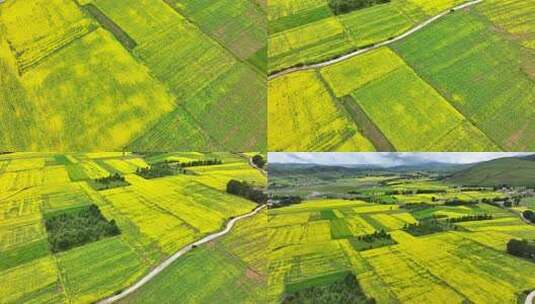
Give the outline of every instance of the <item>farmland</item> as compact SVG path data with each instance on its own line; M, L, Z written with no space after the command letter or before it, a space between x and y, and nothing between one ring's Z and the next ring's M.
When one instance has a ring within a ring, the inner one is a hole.
M225 192L226 183L231 179L242 180L259 187L266 185L266 178L256 169L249 166L246 155L223 153L175 153L146 154L122 153L76 153L65 155L49 153L13 153L0 156L0 284L2 303L58 303L92 303L118 292L133 284L160 262L183 247L207 235L220 230L230 218L250 212L258 205L253 202ZM195 249L170 269L172 274L164 276L165 285L189 280L182 291L207 287L194 282L210 279L214 291L224 285L231 287L226 299L247 299L251 302L261 298L265 278L262 228L267 217L265 212L238 223L231 233L207 246ZM146 179L136 174L136 169L166 161L215 159L221 160L221 164L189 167L177 174L158 178ZM108 189L96 188L91 181L111 174L121 174L127 183ZM100 227L80 226L88 211L98 217L98 222L88 221ZM208 272L218 269L229 271L229 277L211 277ZM128 301L143 301L142 290L139 296L135 294ZM62 220L71 230L60 232ZM179 274L180 278L169 280L170 276ZM195 303L198 299L191 297L187 302ZM204 268L196 267L201 263L207 263ZM115 233L100 233L98 229ZM160 284L160 278L151 284Z
M462 187L439 177L449 173L436 173L436 170L423 171L376 169L348 169L343 176L336 167L315 168L310 163L308 169L281 163L286 169L277 169L275 174L270 173L269 192L276 196L298 195L304 199L299 203L283 206L274 199L268 213L268 270L269 276L268 303L279 303L286 297L315 288L331 289L332 296L336 296L334 283L349 274L354 275L363 295L380 303L523 303L523 299L535 286L535 261L510 255L507 243L513 239L534 239L535 226L525 223L519 216L515 207L507 207L507 201L512 201L515 196L527 196L520 204L528 209L535 194L532 188L508 186L506 190L480 186ZM324 293L315 293L314 297L329 296ZM271 163L271 169L281 164Z
M264 7L252 0L238 4L233 1L210 1L202 6L203 10L186 0L160 1L131 0L119 3L106 0L81 0L27 1L15 0L3 2L0 8L0 67L2 74L0 99L3 136L0 140L0 147L4 150L37 151L41 150L68 151L144 150L262 150L265 146L266 85L265 80L265 34Z
M341 128L324 125L324 129L311 125L317 118L301 125L289 134L288 128L281 127L281 121L292 122L304 112L287 101L289 96L305 95L307 104L318 102L322 107L341 108L337 118L350 121L345 125L360 135L357 143L349 138L344 144L339 141L338 146L352 146L354 151L526 151L533 149L534 129L534 66L532 6L524 2L487 0L447 14L400 40L394 39L442 12L465 1L395 1L356 10L343 14L333 15L328 6L328 1L294 1L280 0L269 2L269 69L271 76L268 84L269 124L277 126L269 129L268 144L271 151L336 151L329 142L335 138L321 136L329 131L334 132ZM331 93L330 99L325 98L309 89L310 83L292 81L315 73L324 90ZM290 138L299 136L298 146L288 147L281 138ZM351 57L339 57L369 47L374 48ZM316 142L313 148L308 144L310 140Z

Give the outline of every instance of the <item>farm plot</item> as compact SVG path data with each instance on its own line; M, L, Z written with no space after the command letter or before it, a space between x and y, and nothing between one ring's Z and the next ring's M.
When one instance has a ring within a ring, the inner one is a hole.
M268 294L270 303L279 301L284 293L310 286L326 284L343 271L353 271L364 293L382 303L398 302L403 303L444 303L444 298L456 302L466 301L492 303L512 302L521 291L534 284L533 279L528 273L535 268L529 261L513 257L506 253L506 244L512 238L530 238L533 234L531 227L502 209L484 204L473 206L439 206L425 209L432 212L426 215L413 213L419 219L448 212L453 218L469 214L491 214L495 217L490 220L460 222L456 230L438 233L422 237L414 237L402 230L405 224L418 222L412 213L401 211L391 205L375 205L356 202L357 206L350 207L337 200L311 200L295 205L269 210L268 223L269 273ZM387 229L396 243L373 249L359 251L352 245L353 237L362 235L364 230L368 234L380 229ZM322 230L307 237L307 227L312 222L323 226ZM489 197L493 192L477 194L468 190L466 197ZM449 192L445 196L453 196L459 193ZM492 289L501 290L493 293Z
M420 149L427 150L436 142L441 141L443 137L447 135L465 122L465 118L429 85L420 79L413 70L405 65L379 79L355 91L351 95L394 146L398 151L411 151ZM492 143L487 138L475 137L466 142L476 141L481 148L493 147ZM419 134L418 138L414 138L413 134ZM385 107L391 111L384 112ZM408 137L413 139L408 141Z
M266 85L265 76L258 72L248 65L243 63L236 63L227 71L215 79L192 97L183 101L182 105L195 121L202 121L204 132L208 133L218 144L227 147L235 147L246 146L251 149L264 150L265 142L259 139L265 138L267 133L266 118L267 107L266 102ZM249 136L256 133L255 137ZM222 125L223 121L227 122Z
M329 17L306 25L275 34L269 37L268 44L269 71L274 71L298 64L320 61L338 54L347 52L354 47L344 28L340 21L334 17Z
M419 239L410 237L404 233L398 232L395 239L400 243L400 250L409 256L419 264L423 266L436 277L446 282L450 286L459 292L470 301L490 303L514 302L516 298L516 293L534 284L532 276L526 275L535 267L527 261L512 257L504 253L486 249L483 245L471 241L463 240L457 235L446 233L435 238ZM504 270L503 265L507 265L511 268ZM462 263L463 267L456 267L457 263ZM465 254L470 251L470 258ZM465 284L470 281L474 284ZM499 273L500 277L495 276Z
M13 172L8 172L0 175L0 188L1 192L25 190L24 189L40 185L43 183L43 174L42 170L38 169L31 169L33 170L28 170Z
M161 140L172 149L199 146L218 147L236 147L263 148L265 143L259 136L264 133L265 113L265 95L259 92L265 91L264 75L251 65L240 61L223 47L201 31L207 24L209 15L205 16L196 15L199 19L199 28L164 2L150 3L145 0L128 0L129 7L135 8L125 13L121 4L106 0L95 0L95 4L139 43L134 51L157 78L166 84L176 97L177 110L161 118L154 128L141 135L132 143L131 148L148 146L151 151L155 147L161 148ZM193 4L176 3L177 9L190 13L199 9ZM233 2L232 6L228 5L224 8L231 11L233 6L247 9L246 5ZM176 133L177 126L191 137ZM204 2L202 13L209 13ZM222 29L214 25L213 31Z
M168 3L161 1L131 0L124 3L102 0L71 1L67 0L39 1L28 3L24 1L9 1L0 7L0 70L3 76L0 80L0 106L0 124L6 132L0 139L1 150L47 150L62 151L121 150L127 147L138 151L167 149L234 150L265 149L265 93L265 75L265 23L261 17L264 8L252 2L212 1L210 9L189 3L185 18ZM220 9L226 11L223 17L213 14Z
M150 180L131 174L124 175L131 185L97 192L85 181L70 181L65 168L69 166L79 166L84 174L84 163L102 163L113 170L129 172L147 164L143 158L123 153L109 153L65 155L54 155L20 154L16 153L1 157L2 168L12 166L12 171L0 173L1 178L36 172L40 172L40 183L33 184L10 182L17 190L1 193L0 202L0 297L8 303L84 303L95 302L131 285L164 258L185 245L207 234L220 229L229 218L248 212L254 208L255 204L240 197L228 195L223 191L199 182L195 178L213 175L228 171L235 175L249 167L245 158L226 153L184 154L202 159L223 159L229 163L217 170ZM262 297L266 269L264 251L265 235L260 232L266 223L265 215L246 225L238 227L239 235L221 243L216 251L208 249L209 254L197 256L198 261L208 266L202 270L217 269L234 271L232 285L226 276L219 277L209 284L214 291L228 284L235 293L228 293L231 298L257 299ZM97 205L101 210L104 218L118 228L120 235L113 237L105 238L58 253L51 252L42 217L75 212L80 206ZM200 288L207 286L199 281L206 273L200 271L192 274L190 281ZM265 177L257 177L259 186L266 184ZM229 180L228 176L221 176L221 180Z
M356 125L349 119L345 111L330 94L328 90L314 72L299 72L276 79L269 83L269 99L268 118L269 128L268 141L270 150L301 151L321 151L328 150L333 151L350 139L359 136L353 147L344 147L345 149L355 151L364 151L373 150L373 147L369 141L358 133Z
M427 15L432 16L447 10L447 9L466 2L465 0L406 0L407 4L408 2L410 7L411 5L416 7Z
M284 0L274 0L268 2L268 18L269 24L268 28L270 34L279 32L296 27L331 16L333 15L329 8L326 0L296 0L292 1Z
M394 48L407 63L424 79L429 83L471 122L502 149L513 150L528 150L532 148L535 136L534 123L535 112L533 104L535 91L527 62L532 61L533 55L526 49L520 47L517 41L510 40L508 36L491 30L491 22L471 11L464 11L451 14L434 24L396 44ZM516 107L509 106L513 99ZM425 40L426 48L420 47Z
M226 184L232 179L243 181L260 186L264 186L266 181L262 174L257 169L251 168L248 164L240 163L232 163L228 164L198 167L193 167L188 169L200 175L193 177L193 179L208 186L222 191L226 191Z
M58 258L58 263L62 276L63 284L67 295L71 303L87 303L96 301L129 285L145 271L149 268L150 265L144 265L140 257L119 238L106 239L60 254Z
M250 1L238 2L231 0L213 0L201 3L182 0L173 0L167 2L173 4L177 9L190 18L205 32L232 51L239 58L243 60L249 59L261 49L265 49L266 31L265 11L260 5Z
M325 61L340 55L387 40L400 35L424 20L463 2L463 0L420 1L412 0L397 0L335 16L329 7L327 0L281 0L270 2L268 12L269 41L268 45L269 69L271 73L297 65Z
M361 47L375 43L379 41L383 41L401 34L413 26L415 23L399 10L402 5L395 1L389 4L374 6L366 9L354 11L350 13L338 16L340 21L346 29L357 47Z
M320 70L322 76L332 89L337 97L341 97L349 94L359 88L364 86L368 83L381 78L405 65L403 61L394 52L387 48L380 48L378 50L352 58L324 68Z
M484 1L477 10L481 12L486 16L496 25L506 30L520 40L522 45L535 50L535 18L533 17L535 14L535 7L528 2L513 0L498 1L496 0L492 0L488 1Z
M237 61L216 43L212 41L196 27L175 11L163 1L154 3L146 0L128 0L125 4L107 0L95 0L94 2L105 14L111 18L139 44L135 51L157 77L165 83L175 94L179 102L191 97L197 92L226 71ZM134 8L125 12L124 5Z
M66 303L65 294L62 292L55 261L50 255L25 264L0 272L0 296L5 303L18 302L27 302L32 301L35 303Z
M134 175L126 175L127 180L133 186L125 188L102 191L107 200L117 209L137 226L143 234L145 234L157 243L165 253L172 253L188 243L212 231L219 230L228 217L249 212L255 204L237 197L229 196L218 191L199 184L193 183L183 180L174 179L170 181L166 179L158 181L148 181Z
M465 298L449 286L443 281L435 277L428 271L397 248L389 247L381 247L383 248L374 249L363 252L362 256L370 265L379 278L388 286L388 290L395 295L395 298L402 303L442 303L446 298L449 301L462 302Z
M220 239L192 251L176 262L157 277L138 291L119 303L143 303L151 301L171 302L179 297L183 303L231 302L257 303L265 301L266 274L265 263L265 230L266 216L265 212L238 223L231 233Z
M39 0L30 2L22 1L13 1L4 4L7 6L0 11L2 19L1 19L6 31L6 39L15 53L16 60L18 64L18 73L22 74L55 51L65 46L74 40L83 36L95 29L96 25L81 12L73 1L61 0L47 1Z
M141 132L149 125L153 124L158 117L172 110L174 102L163 86L157 83L148 73L147 69L137 63L105 30L99 29L73 42L67 47L49 56L47 60L25 74L23 80L28 92L45 122L33 122L46 130L46 134L57 134L57 137L47 137L34 140L49 149L53 147L58 150L91 150L95 147L111 149L126 145L132 138ZM114 66L107 63L103 58L115 58Z

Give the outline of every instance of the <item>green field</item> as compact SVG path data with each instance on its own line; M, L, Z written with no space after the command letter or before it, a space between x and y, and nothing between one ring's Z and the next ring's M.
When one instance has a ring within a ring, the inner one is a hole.
M534 51L521 47L517 41L504 34L500 35L491 29L494 24L489 20L479 15L481 11L486 11L488 6L475 7L471 12L459 12L416 34L394 47L404 60L415 69L418 74L449 100L451 104L503 149L509 151L526 151L532 149L535 136L534 125L534 95L533 76L530 71L533 67ZM426 41L428 47L421 48L422 41ZM462 30L456 27L457 24L465 24ZM510 107L511 101L515 101L515 107ZM473 50L467 53L466 49Z
M351 121L348 113L342 106L338 104L336 99L322 81L320 76L313 72L302 72L293 74L271 81L269 85L270 105L268 111L268 118L269 126L268 140L271 150L276 151L318 151L329 150L350 151L361 150L366 151L373 150L372 144L360 134L356 125Z
M388 3L357 10L341 15L334 15L329 6L329 0L275 0L268 3L268 30L269 34L268 43L269 73L301 64L323 61L368 45L384 41L401 34L422 21L465 1L462 0L442 0L438 1L418 0L394 0Z
M394 0L387 4L378 5L335 16L329 13L328 1L278 0L269 5L270 47L268 53L273 78L269 80L268 102L270 122L274 116L281 122L292 121L304 112L285 100L296 92L307 95L309 82L298 83L290 80L301 74L316 72L320 75L325 89L336 96L330 98L330 107L344 108L347 112L338 114L339 118L349 119L348 126L356 126L359 133L378 151L528 151L534 146L535 126L533 69L535 61L533 42L535 37L532 29L535 21L529 14L534 8L520 1L487 1L450 13L406 37L382 47L324 66L309 67L304 71L276 74L289 67L328 61L364 46L386 41L403 33L435 15L463 2L455 1ZM288 132L286 128L270 128L268 146L273 151L285 150L282 137L298 136L300 141L286 151L336 151L327 144L333 137L321 137L325 133L337 129L326 127ZM307 103L319 101L321 95L315 94L306 98ZM313 150L306 142L311 140L317 142ZM358 147L353 151L366 151L370 149ZM328 100L321 98L322 108ZM287 109L279 104L289 105Z
M266 25L263 18L265 8L252 0L238 4L233 1L204 1L202 7L183 0L163 1L130 0L119 3L107 0L55 0L51 2L14 0L0 5L0 67L2 74L0 100L0 117L5 135L0 138L0 149L21 151L100 151L125 149L138 151L169 150L263 150L265 146L266 111L265 56Z
M250 167L246 154L214 153L162 153L142 155L131 153L76 153L65 155L49 153L14 153L0 156L0 277L1 303L92 303L130 286L165 258L192 242L221 229L229 218L247 213L256 207L256 203L225 193L226 184L230 179L243 180L263 188L267 179L256 169ZM190 285L181 285L191 294L193 286L203 290L207 285L194 282L209 280L214 291L226 285L232 290L226 297L229 301L247 299L252 302L263 298L262 287L265 282L262 224L266 217L265 213L238 224L230 234L212 244L194 250L174 266L186 271ZM49 232L44 219L61 214L73 214L94 203L108 222L114 220L121 234L87 241L81 245L54 254L48 242ZM183 173L159 178L145 179L135 173L138 168L166 160L183 161L215 159L223 161L220 165L190 167ZM129 185L98 191L89 185L94 179L117 172L122 173ZM227 276L213 277L206 272L218 269ZM184 302L197 303L198 299L191 297ZM205 263L205 268L198 269L199 263ZM182 272L180 280L185 280ZM139 299L135 295L131 301Z
M265 303L265 290L267 282L266 255L265 247L266 241L265 232L267 216L264 212L238 224L231 234L200 248L196 248L163 272L154 280L135 293L119 302L122 303L146 303L156 300L168 303L178 298L185 303L211 303L215 302L254 303Z
M507 196L526 192L522 186L501 193L490 188L464 188L455 186L436 178L435 173L420 171L411 178L407 172L394 174L386 169L371 177L369 172L354 170L353 176L337 176L327 167L292 172L291 166L283 173L278 171L270 181L269 192L275 195L298 195L304 197L313 193L316 197L290 206L271 208L268 212L269 284L268 303L280 303L286 294L327 286L347 273L352 273L356 277L363 294L379 303L517 303L517 299L522 299L524 291L531 291L535 285L535 278L531 275L535 270L535 264L532 260L515 257L507 252L506 245L511 239L534 239L535 227L522 221L514 208L505 208L483 202L491 200L505 200ZM425 235L415 236L407 230L408 225L420 225L435 220L445 226L440 233L427 231ZM405 194L395 195L390 203L372 203L357 199L358 195L385 195L389 191L405 191ZM391 237L365 241L366 236L383 230ZM483 220L468 219L448 225L449 220L478 215L491 217ZM477 201L473 203L455 206L446 204L450 200ZM525 200L525 206L531 206L533 191ZM509 177L514 176L517 169L511 166ZM347 196L349 189L353 191L353 196ZM315 294L315 298L326 294Z

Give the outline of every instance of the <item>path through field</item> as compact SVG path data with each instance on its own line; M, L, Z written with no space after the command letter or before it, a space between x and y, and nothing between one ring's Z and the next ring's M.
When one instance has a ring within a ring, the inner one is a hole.
M124 290L120 293L97 302L97 304L108 304L119 300L131 294L154 278L162 271L169 266L180 257L191 250L195 247L199 246L221 237L230 232L237 221L253 216L263 209L267 205L261 205L252 211L232 219L229 221L224 229L220 231L209 235L200 240L186 246L181 249L163 262L142 278L136 283L130 287Z
M526 299L525 304L534 304L535 302L534 303L535 297L535 290L533 291L529 294L528 295Z
M393 43L403 39L413 34L423 28L427 26L437 20L447 15L452 11L456 11L479 3L485 0L474 0L457 6L447 10L427 20L406 32L394 38L376 44L372 46L355 51L336 58L315 64L305 65L299 67L289 68L276 73L269 76L268 80L274 79L281 76L300 71L320 68L334 64L368 52Z

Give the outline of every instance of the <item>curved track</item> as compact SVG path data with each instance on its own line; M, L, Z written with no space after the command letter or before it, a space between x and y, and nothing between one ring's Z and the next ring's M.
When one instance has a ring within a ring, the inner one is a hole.
M190 244L184 247L168 258L143 277L133 285L119 293L99 301L97 304L107 304L115 302L131 294L150 281L179 258L194 248L221 237L230 232L237 221L253 216L263 209L267 205L261 205L249 213L248 213L232 219L227 223L225 229L207 236L200 240Z
M269 76L268 80L274 79L278 77L300 71L320 68L338 63L359 55L363 54L368 52L393 43L403 39L411 35L439 19L447 15L452 11L456 11L479 3L485 0L475 0L473 1L467 2L447 10L417 25L417 26L402 34L389 40L378 43L372 46L355 51L344 55L337 58L314 64L300 66L300 67L289 68Z

